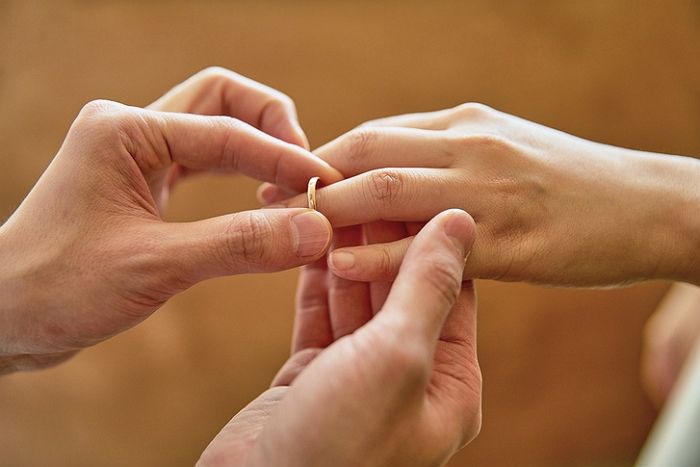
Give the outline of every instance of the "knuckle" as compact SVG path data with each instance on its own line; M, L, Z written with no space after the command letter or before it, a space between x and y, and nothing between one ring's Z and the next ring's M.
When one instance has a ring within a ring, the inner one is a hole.
M204 83L205 88L206 87L224 86L228 82L233 82L237 81L238 76L235 72L219 66L211 66L204 69L195 75L197 81Z
M296 109L296 105L293 99L289 96L279 91L275 91L275 97L274 102L276 102L279 106L290 109Z
M210 66L205 68L198 73L198 75L210 77L215 78L219 78L228 77L233 72L223 67L214 65L215 66Z
M393 170L376 170L367 173L365 180L365 185L363 191L371 199L383 205L390 205L396 201L400 196L404 189L405 182L403 174Z
M122 105L115 102L103 99L91 100L83 106L80 112L79 116L88 119L97 117L112 116L117 112Z
M130 112L126 106L107 100L93 100L84 105L74 122L69 132L70 138L83 144L90 142L97 144L101 143L111 146L122 144L130 146L129 132ZM103 151L98 154L105 155L108 153Z
M495 111L494 109L484 104L472 102L468 102L459 105L453 108L452 111L453 116L460 119L469 120L477 120L486 118L492 115Z
M265 106L265 111L270 112L277 114L281 113L284 114L290 111L296 113L296 107L294 102L291 98L284 94L280 92L275 90L271 90L271 95L270 99Z
M264 266L270 261L274 259L266 247L270 242L274 231L272 225L266 217L253 212L246 212L237 214L231 218L227 227L226 238L224 242L224 261L238 263L243 262L247 264Z
M376 266L378 275L383 278L393 278L396 272L395 263L393 258L391 254L387 248L381 248L379 251L379 255Z
M367 127L359 127L347 133L344 138L344 142L346 157L351 160L357 160L368 157L371 153L379 138L379 134L377 130Z

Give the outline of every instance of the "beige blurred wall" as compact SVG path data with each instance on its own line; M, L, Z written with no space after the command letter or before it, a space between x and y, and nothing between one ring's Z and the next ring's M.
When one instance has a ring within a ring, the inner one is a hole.
M100 97L142 106L192 73L211 64L226 66L284 91L294 98L312 143L318 145L368 118L405 112L436 109L475 100L579 135L614 144L678 153L700 155L700 5L693 1L421 1L212 1L208 2L100 0L46 1L0 0L0 216L8 217L44 169L59 146L71 120L86 101ZM229 278L207 282L179 296L141 326L83 353L60 367L39 373L0 378L0 466L168 466L191 465L220 426L266 386L288 351L295 272L272 275ZM609 291L554 290L514 284L480 283L479 346L485 376L483 434L452 461L451 466L579 466L626 465L632 462L655 416L638 383L640 334L644 321L666 289L663 283ZM167 216L171 219L194 219L256 206L252 180L216 178L188 181L177 190Z

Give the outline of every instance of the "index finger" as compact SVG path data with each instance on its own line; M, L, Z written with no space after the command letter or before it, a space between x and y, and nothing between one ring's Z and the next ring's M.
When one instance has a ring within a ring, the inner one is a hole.
M301 147L277 139L241 121L228 117L215 117L141 110L147 121L155 123L162 137L163 147L159 148L175 162L189 169L238 171L260 180L272 182L297 192L305 191L308 180L314 176L319 176L324 183L332 183L343 177L329 165Z
M309 149L308 141L299 123L296 108L291 98L279 91L222 67L210 67L197 73L173 88L148 107L154 110L210 115L228 115L239 119L273 136L288 142Z

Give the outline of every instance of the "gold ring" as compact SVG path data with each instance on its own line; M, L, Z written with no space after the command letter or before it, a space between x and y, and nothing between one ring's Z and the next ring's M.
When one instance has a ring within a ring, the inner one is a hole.
M308 208L315 210L317 209L316 196L316 187L318 180L319 182L319 177L316 176L311 178L308 183L307 192Z

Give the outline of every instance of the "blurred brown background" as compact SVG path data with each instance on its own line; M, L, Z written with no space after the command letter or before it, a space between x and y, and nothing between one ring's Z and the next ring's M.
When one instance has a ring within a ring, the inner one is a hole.
M479 101L584 137L620 145L685 154L700 154L700 4L693 1L435 1L180 1L78 0L48 1L0 0L0 216L8 216L26 194L60 145L69 124L86 100L101 97L143 106L195 71L213 64L225 66L282 90L294 98L312 143L317 145L365 120L389 114L442 108L467 101ZM39 373L14 375L0 379L0 464L12 466L183 466L193 464L210 439L232 415L264 388L288 352L295 272L274 275L228 278L207 282L179 296L143 325L83 353L60 367ZM480 354L485 379L483 433L451 462L450 466L630 466L655 416L638 383L639 336L644 322L665 291L665 283L608 291L553 290L513 284L480 283ZM171 219L192 219L254 207L254 182L242 179L213 178L188 181L177 190L168 214Z

